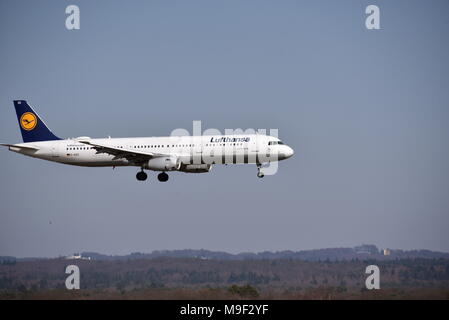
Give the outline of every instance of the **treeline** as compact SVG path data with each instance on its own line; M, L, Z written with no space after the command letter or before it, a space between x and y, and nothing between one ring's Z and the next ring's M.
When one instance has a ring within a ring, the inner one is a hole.
M291 259L309 261L321 261L330 260L335 261L361 259L392 260L410 258L419 258L438 259L440 258L449 259L449 253L426 250L409 250L389 249L387 255L375 245L366 244L350 248L332 248L296 251L281 251L273 252L267 251L256 253L249 252L245 253L231 254L226 252L203 250L205 249L197 250L190 249L180 250L172 250L154 251L150 253L141 253L137 252L127 255L117 256L119 255L106 255L93 252L82 252L81 256L92 259L109 261L114 260L133 260L163 258L196 258L210 260L266 260Z
M449 291L449 259L406 259L386 261L368 260L310 262L295 260L245 260L239 261L172 258L159 258L157 259L140 259L124 261L96 261L55 259L20 262L0 265L0 293L65 289L65 269L67 265L74 264L80 268L80 278L81 288L87 290L114 290L118 292L125 292L135 290L184 288L196 289L201 288L226 288L249 285L263 292L271 290L292 291L298 292L325 287L334 288L336 292L357 291L364 290L366 277L365 270L367 265L374 264L380 266L381 288L438 288Z

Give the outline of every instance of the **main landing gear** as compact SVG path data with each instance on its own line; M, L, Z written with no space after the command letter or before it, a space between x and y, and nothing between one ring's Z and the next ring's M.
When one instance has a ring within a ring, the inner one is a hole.
M257 177L262 178L264 177L264 174L262 170L261 171L262 164L258 163L257 164L257 168L258 170Z
M147 178L148 177L146 173L142 170L143 171L138 172L136 175L137 180L141 181L145 181Z
M163 172L159 174L158 175L158 179L160 182L164 182L168 181L169 177L167 173Z
M148 176L143 170L139 172L136 175L136 179L139 181L143 181L147 180ZM164 182L168 181L169 177L167 173L163 172L157 175L158 179L160 182Z

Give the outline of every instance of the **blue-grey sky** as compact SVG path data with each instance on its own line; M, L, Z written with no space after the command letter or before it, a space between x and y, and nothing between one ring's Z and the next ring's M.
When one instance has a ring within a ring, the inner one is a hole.
M449 5L448 1L324 1L33 1L1 0L0 8L0 143L22 142L12 99L27 99L57 135L65 138L78 136L113 137L169 135L174 128L192 129L192 120L201 120L204 128L279 128L279 137L296 150L295 157L281 162L278 174L257 179L255 166L215 166L210 174L172 173L168 183L159 183L153 172L145 183L135 181L136 168L87 168L67 166L30 158L0 149L0 255L29 256L58 256L87 250L115 254L164 249L202 248L232 252L274 250L296 250L375 243L380 247L411 249L420 248L449 251L449 41ZM65 7L70 4L78 5L81 12L81 30L68 31L65 27ZM381 30L366 30L365 25L365 7L370 4L379 5Z

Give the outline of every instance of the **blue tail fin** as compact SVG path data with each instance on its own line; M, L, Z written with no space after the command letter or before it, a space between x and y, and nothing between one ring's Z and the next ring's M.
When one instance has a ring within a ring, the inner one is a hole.
M45 141L50 140L62 140L51 132L42 120L38 115L28 104L25 100L14 100L14 107L15 107L24 143L25 142Z

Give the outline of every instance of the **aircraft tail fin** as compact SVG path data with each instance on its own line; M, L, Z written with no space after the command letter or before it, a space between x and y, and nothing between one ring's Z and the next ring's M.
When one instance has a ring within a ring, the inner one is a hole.
M14 100L14 105L16 112L23 140L25 142L45 141L52 140L62 140L51 132L44 122L25 100Z

